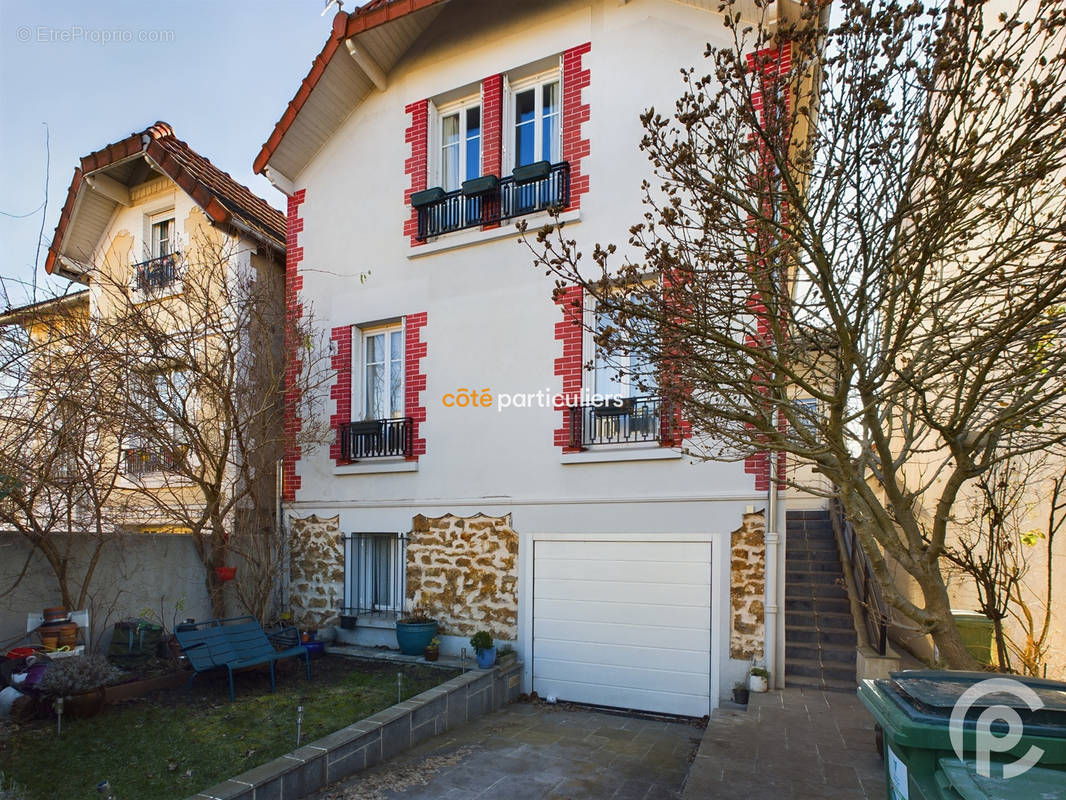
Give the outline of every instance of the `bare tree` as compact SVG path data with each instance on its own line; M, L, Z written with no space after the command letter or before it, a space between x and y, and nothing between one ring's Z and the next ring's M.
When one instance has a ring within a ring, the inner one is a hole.
M678 104L668 116L648 108L641 145L654 174L644 185L645 216L630 229L627 246L596 245L587 266L578 245L555 224L528 238L537 264L564 287L580 285L611 322L596 327L596 343L609 355L642 357L663 393L693 425L692 451L711 458L738 458L770 450L808 462L835 486L891 606L931 635L948 666L974 667L953 620L941 566L954 507L963 489L1005 459L1041 450L1064 440L1066 345L1066 55L1063 0L1025 0L1001 16L984 0L925 5L919 2L846 0L834 5L808 0L794 20L782 19L773 28L724 6L732 46L707 49L707 72L686 71ZM888 561L901 565L917 587L916 594L896 587ZM797 393L816 399L817 413L792 401Z
M4 588L4 595L14 590L29 567L35 552L40 554L51 568L62 604L71 609L87 608L93 601L92 581L105 549L116 537L116 515L122 514L113 490L120 466L114 449L105 444L122 436L123 420L115 418L104 403L113 380L104 367L92 363L94 329L89 323L87 298L83 295L52 298L6 316L0 329L0 363L4 364L0 409L0 459L3 487L0 497L0 525L21 535L33 546L13 585Z
M129 431L121 444L123 479L120 483L131 527L188 533L205 568L205 581L215 615L226 615L225 568L237 566L236 595L244 610L264 620L272 609L285 546L275 512L276 475L284 441L283 393L287 388L302 403L311 403L324 374L325 359L308 314L296 321L286 316L282 267L244 240L208 229L160 267L165 275L137 275L130 284L124 271L104 271L95 279L107 301L97 323L101 330L97 358L121 376L114 412ZM303 351L300 369L287 371L282 342L291 335ZM305 411L304 436L318 435L316 411Z
M1036 454L1002 460L975 481L976 495L958 522L959 538L945 547L944 557L976 587L978 610L993 622L997 664L1006 671L1022 670L1028 675L1041 676L1045 663L1052 623L1052 604L1054 597L1054 543L1057 534L1066 526L1066 473L1061 456ZM1034 515L1044 515L1037 526L1032 525Z

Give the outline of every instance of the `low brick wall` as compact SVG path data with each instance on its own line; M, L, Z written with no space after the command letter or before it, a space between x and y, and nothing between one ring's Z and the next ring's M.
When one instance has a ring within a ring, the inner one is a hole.
M329 784L393 757L433 736L455 728L513 701L519 693L521 662L490 670L472 670L423 693L308 744L292 752L200 792L188 800L297 800Z

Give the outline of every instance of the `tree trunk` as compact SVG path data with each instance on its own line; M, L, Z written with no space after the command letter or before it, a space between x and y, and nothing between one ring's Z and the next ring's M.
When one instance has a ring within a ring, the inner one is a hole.
M925 609L931 615L933 622L929 631L938 650L940 660L950 669L959 670L978 671L982 668L967 648L952 614L946 588L938 571L934 569L926 573L914 576L920 586L925 602Z

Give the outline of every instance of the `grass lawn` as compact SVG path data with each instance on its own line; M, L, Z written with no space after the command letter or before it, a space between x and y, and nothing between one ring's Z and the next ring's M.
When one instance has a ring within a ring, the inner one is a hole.
M458 672L429 667L362 661L328 656L311 663L312 681L305 680L302 661L279 664L277 693L269 693L269 677L265 672L235 676L236 702L230 704L225 673L197 677L190 696L183 687L107 708L98 716L84 720L64 720L62 736L57 738L54 719L14 729L0 743L0 772L21 786L28 800L93 798L98 782L108 779L118 800L168 800L184 798L296 748L297 705L304 707L301 743L305 744L397 703L397 672L403 672L403 700L452 678Z

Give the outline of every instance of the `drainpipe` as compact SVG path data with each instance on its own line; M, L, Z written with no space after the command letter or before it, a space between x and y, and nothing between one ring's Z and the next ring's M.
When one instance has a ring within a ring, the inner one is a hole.
M773 451L768 452L770 482L768 492L764 540L765 546L764 649L766 665L771 677L771 688L781 688L785 684L778 668L778 591L780 567L779 550L779 518L778 474L779 454Z
M283 489L283 459L277 459L276 464L275 497L275 518L277 531L281 544L281 579L279 587L279 612L289 610L290 573L289 562L289 544L285 532L282 503Z

